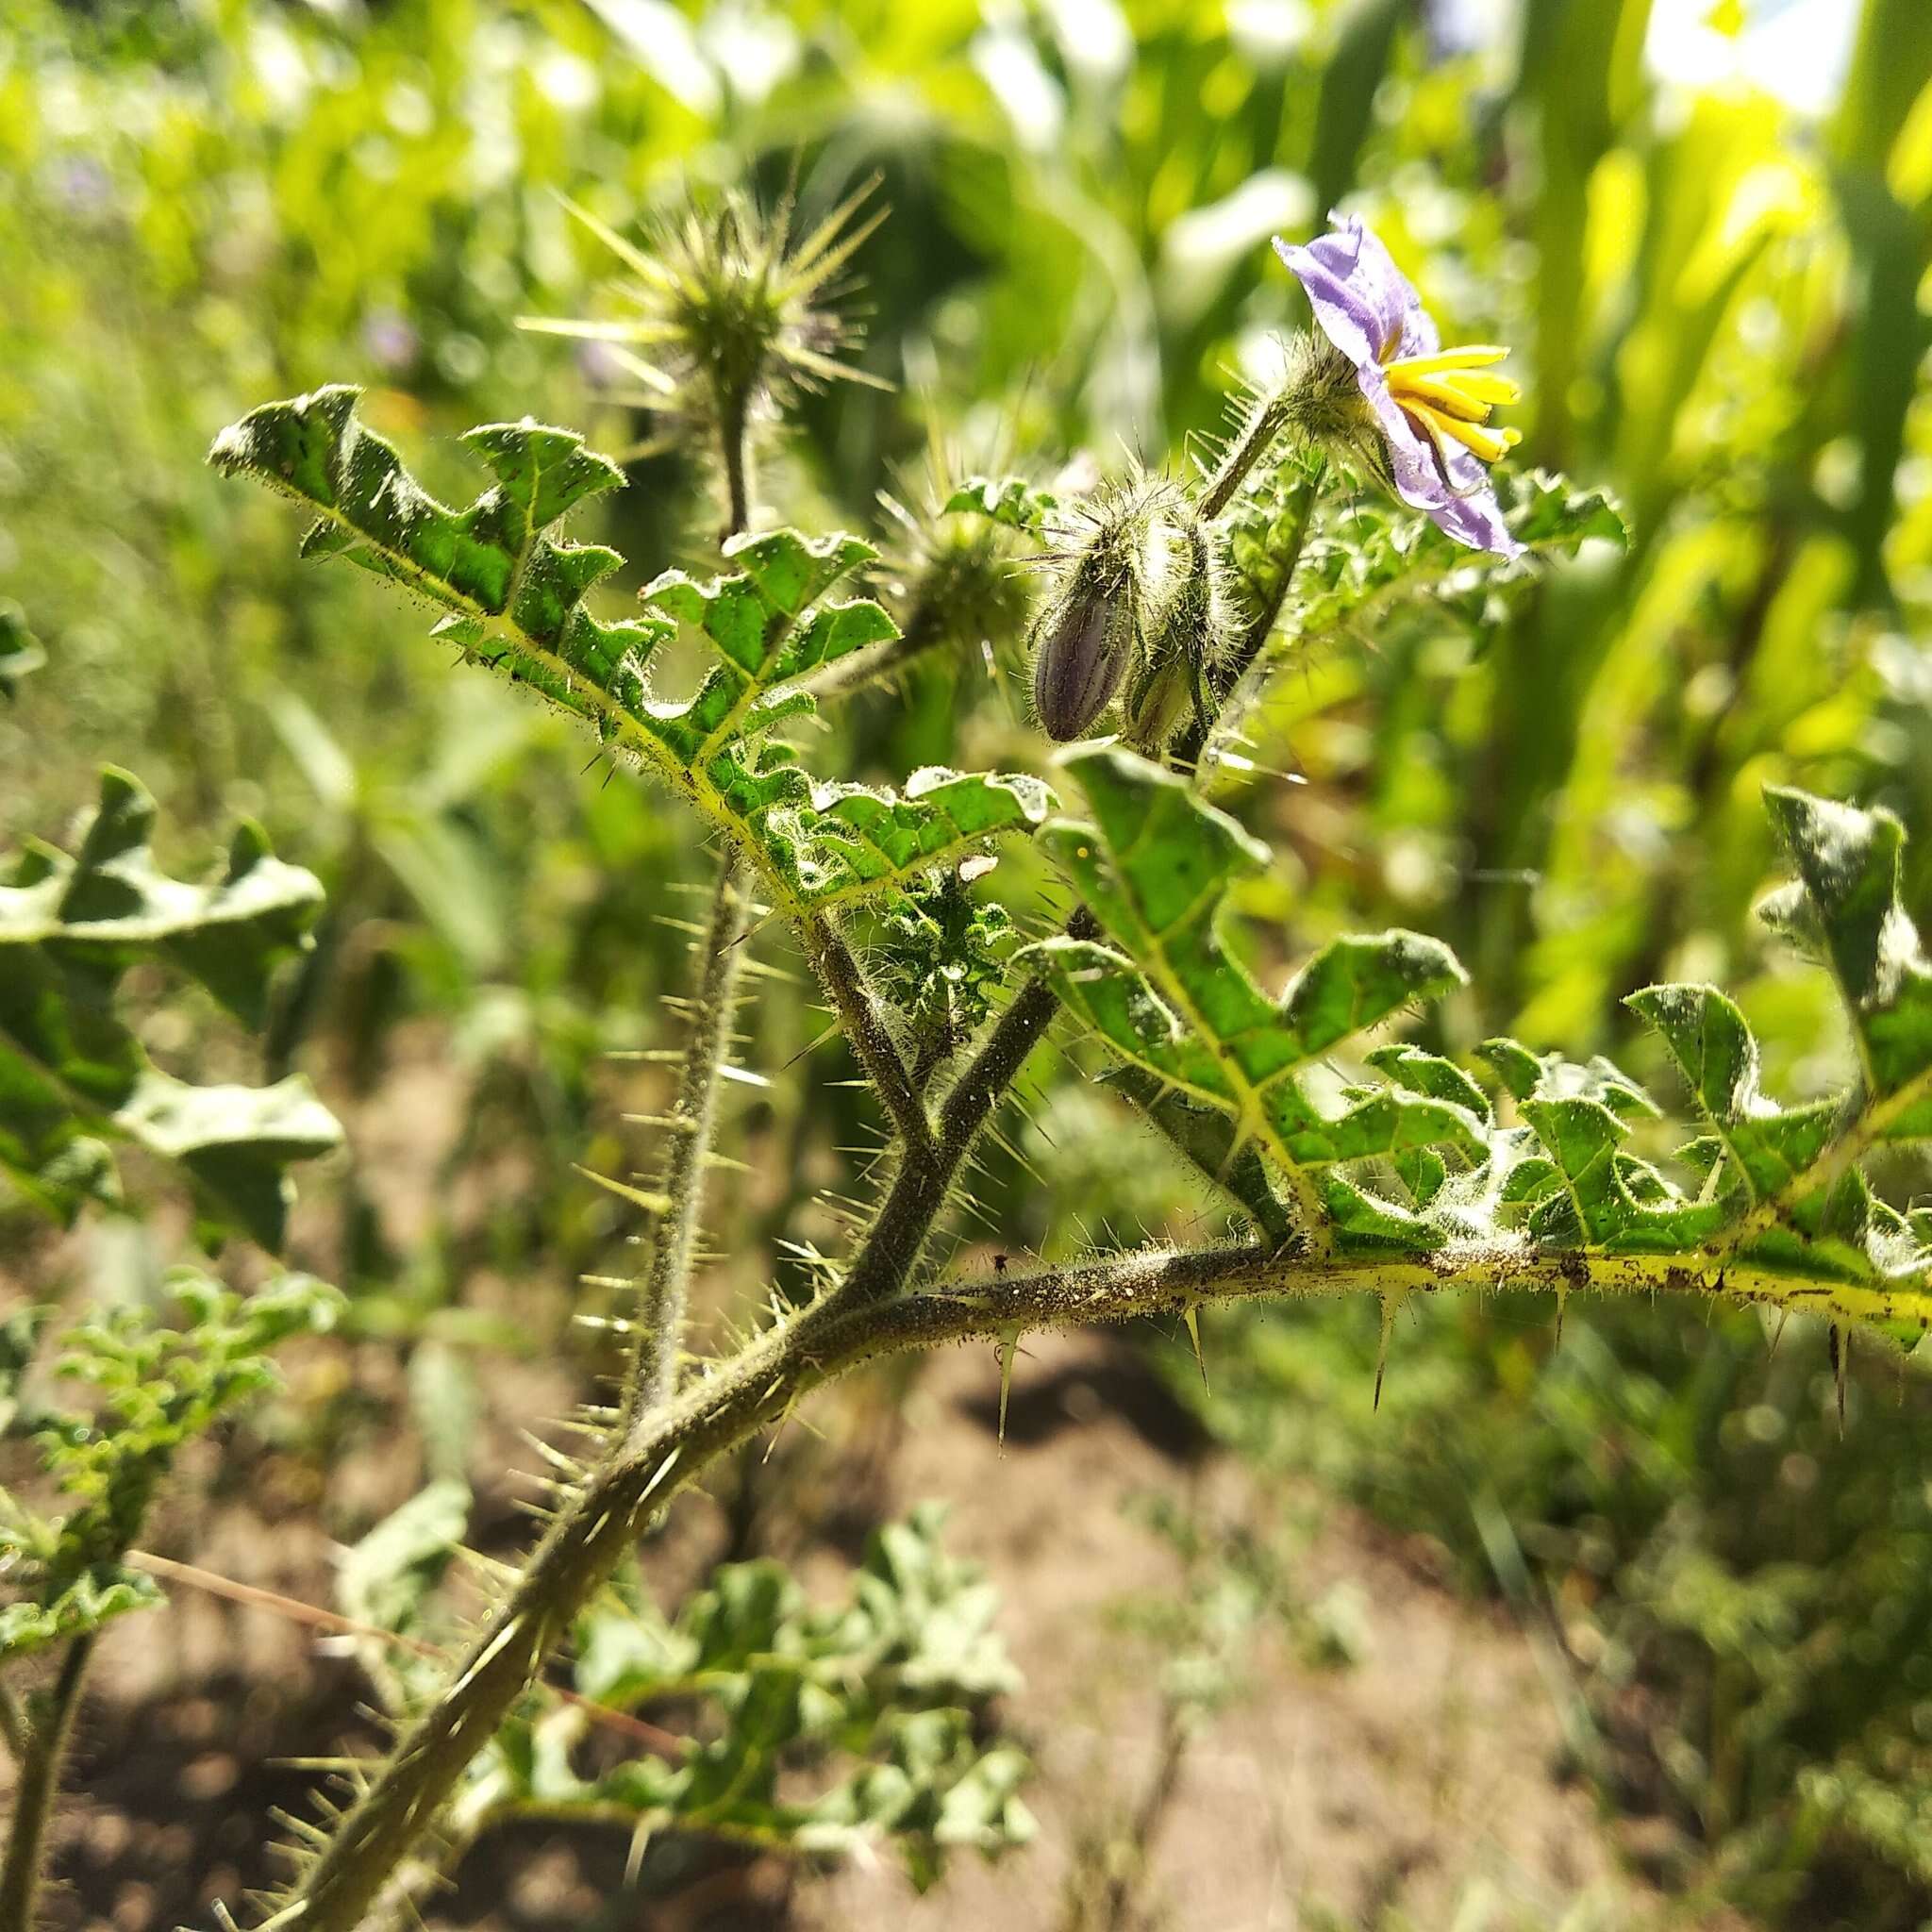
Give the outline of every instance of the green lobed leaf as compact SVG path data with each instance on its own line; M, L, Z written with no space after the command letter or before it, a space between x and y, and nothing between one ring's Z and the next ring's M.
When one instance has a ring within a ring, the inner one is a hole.
M1758 1048L1739 1008L1719 991L1709 986L1664 985L1641 990L1624 1002L1659 1034L1699 1108L1755 1203L1769 1200L1787 1191L1815 1165L1834 1140L1843 1108L1827 1099L1788 1112L1760 1092Z
M922 773L902 791L812 781L786 747L762 741L771 725L814 708L798 682L822 666L898 635L883 608L871 599L823 602L838 582L874 558L872 547L847 535L807 539L791 530L735 537L724 548L737 570L703 582L667 572L644 590L645 617L605 621L589 608L589 593L623 562L613 550L560 539L557 523L585 498L622 484L622 473L571 433L527 422L474 429L464 440L494 472L495 483L464 510L441 505L409 476L394 449L356 419L357 390L336 386L256 409L216 438L209 459L227 473L249 475L321 511L302 545L307 556L345 556L419 592L444 611L433 633L585 723L607 747L626 753L673 785L745 844L790 911L821 910L894 888L1004 832L1031 830L1051 808L1051 792L1025 775ZM649 685L652 658L684 622L705 636L716 659L689 701L664 700Z
M640 1757L587 1776L574 1763L575 1711L512 1721L494 1741L491 1772L503 1793L498 1816L534 1806L546 1816L632 1817L640 1829L701 1831L823 1855L848 1855L885 1840L898 1849L917 1883L930 1882L950 1848L968 1844L991 1855L1030 1837L1033 1824L1016 1795L1027 1760L991 1724L992 1701L1020 1684L994 1627L997 1596L978 1567L947 1556L941 1541L943 1509L931 1505L874 1533L846 1603L814 1608L785 1567L772 1560L723 1565L666 1620L633 1574L605 1593L575 1625L575 1689L602 1706L620 1709L695 1700L709 1707L675 1757Z
M115 1563L99 1565L80 1574L49 1599L29 1599L0 1607L0 1665L93 1634L120 1616L160 1606L165 1599L158 1584L147 1574Z
M1298 1069L1408 1004L1457 983L1453 959L1414 934L1341 941L1316 957L1277 1002L1265 996L1229 948L1223 928L1228 891L1267 855L1175 778L1116 748L1088 745L1065 756L1093 810L1091 823L1054 820L1041 837L1106 930L1105 941L1058 939L1029 949L1067 1004L1126 1064L1109 1078L1274 1240L1290 1228L1319 1250L1415 1260L1480 1257L1502 1268L1540 1251L1653 1261L1724 1286L1731 1270L1748 1271L1757 1296L1902 1333L1932 1324L1932 1213L1904 1214L1874 1193L1857 1160L1879 1141L1932 1138L1930 969L1898 897L1899 834L1894 821L1785 792L1772 798L1800 876L1769 903L1771 918L1824 957L1843 993L1860 1041L1866 1076L1860 1094L1784 1109L1760 1091L1758 1050L1736 1007L1710 987L1652 987L1629 1003L1658 1032L1697 1103L1698 1130L1674 1143L1657 1100L1608 1058L1575 1061L1499 1038L1477 1048L1506 1092L1512 1117L1502 1120L1464 1068L1407 1043L1376 1044L1360 1057L1387 1084L1344 1087L1339 1112L1299 1085Z
M1227 893L1237 881L1265 866L1266 851L1174 775L1116 746L1081 746L1062 755L1093 812L1092 822L1053 821L1041 839L1106 929L1110 944L1062 937L1027 949L1070 1008L1124 1058L1195 1107L1219 1110L1234 1123L1224 1160L1227 1173L1249 1148L1259 1149L1290 1190L1306 1238L1320 1241L1335 1206L1352 1191L1346 1180L1318 1174L1333 1165L1440 1143L1480 1158L1482 1124L1464 1103L1396 1084L1359 1091L1339 1114L1325 1110L1297 1077L1312 1061L1409 1006L1461 984L1462 972L1445 946L1417 934L1399 932L1335 941L1307 963L1279 1001L1266 995L1228 947L1223 931Z
M1900 895L1903 826L1889 811L1865 811L1781 788L1767 789L1767 807L1799 874L1796 884L1768 900L1761 909L1769 922L1817 949L1832 972L1854 1027L1868 1093L1878 1120L1874 1137L1896 1141L1932 1139L1932 971Z
M240 1228L271 1249L279 1245L292 1191L288 1167L335 1148L341 1130L303 1078L293 1075L266 1088L189 1084L156 1068L113 1006L121 978L135 962L152 958L194 978L251 1026L263 1021L270 980L279 962L306 944L323 895L314 875L275 858L258 828L244 824L236 835L225 871L207 884L190 884L161 872L151 851L155 802L132 775L110 767L103 773L100 804L75 856L34 842L17 857L0 891L0 1164L31 1200L67 1220L88 1200L114 1200L118 1188L108 1139L130 1140L187 1171L207 1218L216 1229Z
M1492 474L1505 521L1525 552L1507 561L1477 559L1424 517L1394 504L1358 503L1324 512L1305 547L1297 578L1296 635L1304 641L1363 624L1399 600L1424 599L1472 623L1490 625L1501 615L1500 601L1538 578L1542 558L1574 555L1589 539L1626 545L1627 530L1616 505L1601 491L1582 491L1562 476L1542 471L1524 472L1504 468Z
M341 1297L306 1275L277 1276L246 1299L192 1270L175 1272L167 1283L181 1313L178 1326L166 1324L144 1307L101 1309L64 1335L49 1383L83 1384L93 1391L92 1404L75 1411L46 1405L8 1421L18 1433L30 1433L42 1474L55 1491L77 1506L52 1520L29 1516L0 1496L0 1564L20 1594L0 1615L0 1659L93 1632L112 1618L160 1601L154 1580L124 1562L138 1539L158 1487L184 1445L275 1379L266 1352L293 1334L326 1330L338 1317ZM13 1386L25 1367L42 1322L37 1318L9 1322L0 1350L0 1377Z

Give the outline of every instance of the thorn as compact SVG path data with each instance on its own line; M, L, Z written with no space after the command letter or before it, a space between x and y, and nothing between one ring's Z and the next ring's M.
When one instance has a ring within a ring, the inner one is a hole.
M647 1192L577 1164L574 1163L575 1171L599 1187L654 1216L661 1216L669 1211L672 1204L668 1196L660 1193Z
M1555 1348L1560 1350L1562 1344L1568 1291L1567 1284L1559 1284L1557 1289L1557 1310L1555 1329Z
M1009 1397L1014 1361L1021 1331L1015 1324L1004 1331L995 1350L1000 1374L997 1435L999 1454L1004 1457Z
M1395 1316L1405 1295L1387 1295L1382 1298L1380 1306L1381 1319L1377 1358L1371 1411L1378 1413L1385 1374L1388 1345Z
M1197 1307L1191 1302L1183 1311L1184 1319L1190 1337L1205 1393L1210 1391L1200 1341Z
M653 1831L652 1823L647 1820L640 1823L631 1835L626 1853L624 1882L627 1890L635 1887Z
M1837 1415L1840 1440L1843 1440L1845 1420L1847 1367L1850 1350L1850 1332L1835 1322L1828 1329L1828 1355L1836 1385Z

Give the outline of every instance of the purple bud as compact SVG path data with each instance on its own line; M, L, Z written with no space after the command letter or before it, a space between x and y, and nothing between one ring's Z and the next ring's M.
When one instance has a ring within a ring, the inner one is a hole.
M1063 601L1050 610L1038 634L1033 687L1034 706L1042 728L1057 741L1066 742L1085 736L1114 696L1127 665L1132 630L1131 619L1124 605L1132 591L1125 583L1107 591L1076 578Z

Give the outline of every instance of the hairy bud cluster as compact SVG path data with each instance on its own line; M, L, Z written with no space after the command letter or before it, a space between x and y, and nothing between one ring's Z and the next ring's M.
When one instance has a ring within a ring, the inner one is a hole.
M1123 690L1125 735L1135 744L1159 751L1190 701L1202 703L1205 678L1222 648L1227 625L1217 555L1204 524L1174 486L1129 481L1112 486L1081 509L1082 528L1051 560L1058 577L1034 627L1033 699L1040 725L1058 741L1087 736Z
M1218 551L1202 519L1189 519L1176 532L1178 563L1152 648L1124 699L1127 741L1157 756L1164 749L1190 704L1198 717L1208 717L1213 675L1224 654L1231 627Z
M948 514L942 507L951 491L946 479L960 471L935 452L924 470L903 478L900 493L881 491L878 499L888 520L888 541L881 574L888 600L908 646L908 654L934 647L975 653L988 641L1016 636L1025 627L1033 601L1025 572L1016 563L1016 532L992 518Z

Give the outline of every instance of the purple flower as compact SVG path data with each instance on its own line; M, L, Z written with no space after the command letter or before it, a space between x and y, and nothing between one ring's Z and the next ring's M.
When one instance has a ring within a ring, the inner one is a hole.
M1520 440L1519 431L1487 426L1493 406L1517 400L1518 385L1489 371L1508 353L1491 344L1442 350L1437 327L1379 239L1358 218L1331 215L1337 229L1302 247L1274 240L1275 250L1305 289L1320 329L1354 368L1356 381L1374 421L1366 453L1383 479L1404 502L1426 513L1447 534L1467 546L1514 558L1524 549L1507 531L1486 469Z
M364 318L361 332L361 344L364 351L377 366L390 375L406 372L413 364L420 347L420 341L416 331L403 315L391 308L382 308L371 311Z

